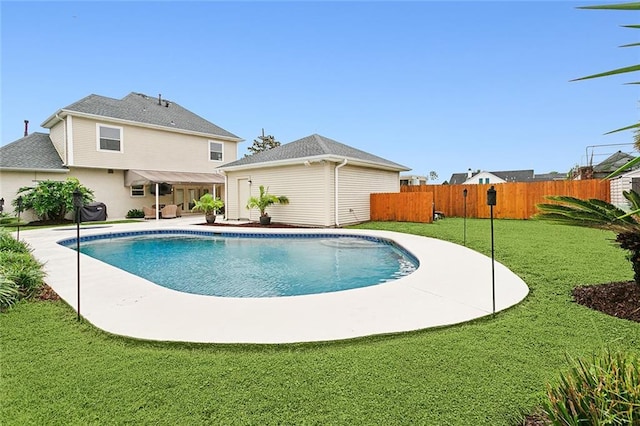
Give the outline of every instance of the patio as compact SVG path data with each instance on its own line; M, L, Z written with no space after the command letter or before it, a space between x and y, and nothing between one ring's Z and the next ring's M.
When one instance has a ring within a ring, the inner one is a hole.
M377 236L394 240L420 259L420 267L412 274L395 281L353 290L303 296L268 298L225 298L187 294L165 288L89 257L81 254L81 315L97 327L113 334L151 340L220 343L286 343L337 340L372 335L401 332L461 323L492 314L491 259L470 249L444 241L397 232L348 229L265 229L260 232L281 234L310 233L346 233ZM77 307L76 252L60 245L56 241L75 237L75 226L24 231L21 236L33 249L33 254L45 264L48 284L73 308ZM203 222L201 215L168 220L108 225L82 226L81 236L133 230L174 229L212 230L196 225ZM503 265L496 263L496 311L502 310L521 302L528 293L528 288L522 280ZM225 232L256 232L256 228L226 227Z

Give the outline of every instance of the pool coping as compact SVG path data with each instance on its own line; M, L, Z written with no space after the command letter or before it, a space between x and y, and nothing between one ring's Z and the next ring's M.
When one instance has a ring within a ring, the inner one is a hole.
M374 335L403 332L462 323L491 314L493 310L491 258L465 247L437 239L388 231L357 229L244 228L226 226L222 232L241 233L293 234L306 233L366 235L391 240L403 247L419 260L420 264L417 270L408 276L382 284L337 292L309 295L261 298L230 298L183 293L166 288L82 254L80 258L80 310L82 317L100 329L113 334L148 340L213 343L289 343L339 340ZM21 239L29 244L35 257L45 263L46 281L73 309L77 309L77 254L74 250L56 243L76 236L76 229L69 227L27 230L20 233ZM495 304L497 312L512 306L525 299L529 290L523 280L499 262L495 262ZM183 221L151 221L137 223L115 224L107 228L81 228L81 237L107 233L160 229L203 230L203 226Z

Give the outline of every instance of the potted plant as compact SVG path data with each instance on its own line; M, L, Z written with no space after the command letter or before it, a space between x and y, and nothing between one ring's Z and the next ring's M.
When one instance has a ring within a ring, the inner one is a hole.
M260 225L266 225L270 224L271 218L266 212L266 208L274 204L281 204L285 205L290 203L286 196L278 196L268 193L268 187L266 190L263 185L260 185L259 190L260 190L259 197L255 197L253 196L249 198L246 207L247 209L258 208L260 212Z
M199 200L195 201L194 205L191 211L194 212L200 211L200 212L204 213L207 223L214 223L216 218L216 213L220 208L224 207L224 202L219 198L215 198L209 193L205 193L207 194L202 195Z

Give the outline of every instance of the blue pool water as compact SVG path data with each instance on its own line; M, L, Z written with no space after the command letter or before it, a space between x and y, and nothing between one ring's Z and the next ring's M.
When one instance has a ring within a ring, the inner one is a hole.
M294 236L261 234L246 235L227 233L220 235L197 233L182 234L174 232L163 235L127 234L114 238L114 234L81 239L81 252L85 254L149 280L161 286L188 293L226 297L266 297L289 296L331 292L374 285L396 279L409 274L416 269L418 261L393 242L371 237L321 235L307 234ZM75 238L60 243L75 249Z

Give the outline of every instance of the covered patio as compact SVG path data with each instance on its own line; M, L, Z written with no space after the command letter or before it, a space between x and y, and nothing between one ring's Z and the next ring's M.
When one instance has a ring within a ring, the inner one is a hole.
M160 219L160 209L164 207L160 200L161 196L171 195L170 203L163 204L175 205L183 211L190 211L195 201L206 193L210 193L215 197L224 197L225 177L218 173L204 173L150 170L139 170L126 170L124 174L124 185L133 189L137 187L142 188L148 186L151 194L155 195L155 202L153 206L155 219Z

